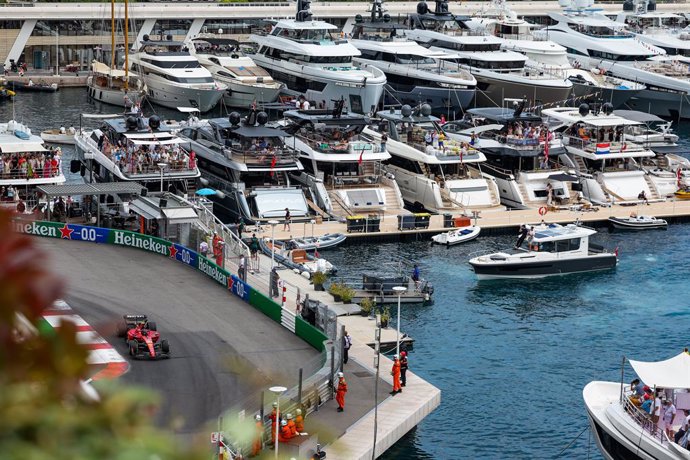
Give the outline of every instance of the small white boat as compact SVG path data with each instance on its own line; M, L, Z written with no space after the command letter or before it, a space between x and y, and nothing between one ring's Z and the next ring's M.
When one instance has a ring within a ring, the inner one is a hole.
M69 129L62 128L48 129L41 132L41 137L46 143L61 144L75 145L75 137L76 131L74 127L70 127Z
M328 234L318 237L296 238L290 240L290 245L292 248L301 249L309 251L316 250L320 250L336 246L342 243L346 239L346 235L339 233L332 234Z
M474 226L470 226L466 227L462 227L454 229L448 232L432 236L432 241L435 243L449 246L470 241L478 237L482 227Z
M625 230L663 229L666 229L668 225L666 220L657 218L652 216L648 216L632 214L630 217L609 217L609 221L613 228Z

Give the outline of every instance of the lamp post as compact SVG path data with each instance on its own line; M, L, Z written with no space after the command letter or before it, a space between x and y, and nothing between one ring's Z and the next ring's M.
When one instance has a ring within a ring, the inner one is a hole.
M274 257L275 251L274 236L275 226L279 224L279 221L275 220L271 220L267 222L271 225L271 270L273 270L274 266Z
M278 459L278 452L279 440L278 442L279 434L279 429L280 425L279 416L280 412L279 403L279 399L282 394L287 391L287 388L282 386L273 386L268 389L276 396L276 421L275 444L274 448L275 452L275 456L274 458Z
M310 220L311 226L311 236L313 239L314 235L314 228L315 220L313 219Z
M402 286L396 286L392 288L396 294L398 298L397 307L397 319L396 342L396 354L399 358L400 354L400 327L401 305L401 297L403 293L408 289Z
M167 163L157 163L157 165L160 169L160 190L161 194L164 192L163 187L163 183L164 171L167 166L168 166Z

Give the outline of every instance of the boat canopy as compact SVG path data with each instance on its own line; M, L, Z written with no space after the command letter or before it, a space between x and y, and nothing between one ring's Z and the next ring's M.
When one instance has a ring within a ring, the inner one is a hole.
M570 224L563 226L556 224L551 224L547 226L540 226L536 228L535 236L533 240L535 243L539 243L563 240L573 238L578 238L587 237L597 233L596 231L590 228L581 226L580 225Z
M663 119L653 114L648 113L640 111L630 110L614 110L613 114L620 117L642 123L665 122Z
M136 145L151 145L178 144L184 141L176 136L169 133L157 133L145 134L135 133L129 134L125 133L124 136L132 143Z
M92 63L92 68L93 72L101 74L108 75L111 77L120 78L126 76L126 71L117 69L112 69L107 65L103 63L94 60Z
M654 386L662 388L685 389L690 389L690 354L683 352L674 357L663 361L651 362L628 360L634 370L640 379L648 386Z
M4 143L0 144L0 153L9 153L32 152L43 152L47 151L44 145L40 143L23 143Z

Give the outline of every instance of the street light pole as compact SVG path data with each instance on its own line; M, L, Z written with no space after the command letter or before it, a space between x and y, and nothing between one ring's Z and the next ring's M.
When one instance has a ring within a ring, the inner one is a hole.
M396 286L392 288L396 294L398 298L397 307L397 319L396 342L396 354L399 359L400 353L400 327L401 305L401 297L403 293L408 289L402 286Z
M56 26L56 76L59 76L59 26Z
M311 236L313 239L314 235L314 228L315 220L313 219L310 220L311 226Z
M164 169L166 168L167 164L168 163L157 163L157 165L160 169L160 174L161 172L160 179L160 191L162 195L164 191L163 189L163 185Z
M273 386L268 390L275 394L276 398L276 421L275 444L274 448L275 454L274 458L278 459L279 433L280 422L279 417L280 413L279 400L280 396L288 389L286 387L278 386Z
M276 220L271 220L268 222L271 226L271 270L273 270L274 266L275 244L274 240L274 236L275 226L279 224L280 223Z

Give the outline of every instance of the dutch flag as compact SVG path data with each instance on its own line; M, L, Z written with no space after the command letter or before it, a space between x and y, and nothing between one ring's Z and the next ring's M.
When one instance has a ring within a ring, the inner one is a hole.
M596 146L596 154L609 154L610 152L610 143L606 142L608 143L597 143Z

